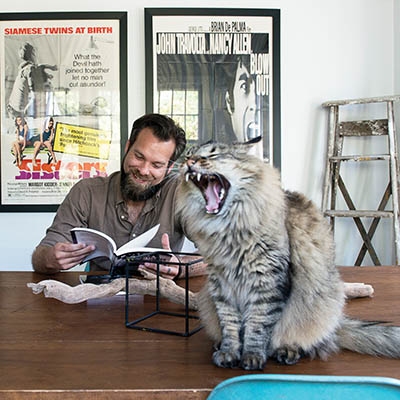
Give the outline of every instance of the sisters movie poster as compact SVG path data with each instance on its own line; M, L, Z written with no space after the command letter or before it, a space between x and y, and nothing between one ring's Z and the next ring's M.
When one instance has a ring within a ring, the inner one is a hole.
M65 19L0 20L1 146L1 205L59 205L72 186L80 179L106 175L120 168L120 133L121 129L120 76L120 19Z

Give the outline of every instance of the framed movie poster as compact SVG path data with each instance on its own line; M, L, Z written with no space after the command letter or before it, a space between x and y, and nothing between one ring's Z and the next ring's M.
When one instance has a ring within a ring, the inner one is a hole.
M0 14L0 63L1 183L1 196L0 211L55 211L73 185L80 179L102 176L119 169L122 151L121 132L127 132L127 12L52 12L48 13L10 13Z
M145 14L146 71L146 108L148 112L158 112L169 115L185 129L189 143L202 143L212 140L228 143L235 142L245 142L259 137L258 154L280 169L280 9L204 9L146 8Z

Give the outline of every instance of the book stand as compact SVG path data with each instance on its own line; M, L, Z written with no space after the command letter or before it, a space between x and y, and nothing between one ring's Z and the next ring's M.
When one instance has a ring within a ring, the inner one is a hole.
M199 331L202 327L199 322L193 327L191 323L194 320L199 320L198 316L191 313L189 309L189 267L203 260L200 257L191 261L183 263L162 260L164 253L147 253L143 254L130 255L126 260L125 269L126 286L125 295L125 324L127 328L136 329L146 331L169 334L187 337ZM130 321L129 292L129 278L134 275L137 270L137 266L145 262L152 262L157 265L156 286L155 307L154 311L142 317ZM160 291L160 265L180 265L181 269L185 271L184 284L185 293L184 312L176 312L162 311L160 301L161 296ZM181 331L177 331L146 326L140 323L148 320L153 317L161 315L180 318L184 318L184 329ZM178 253L172 253L178 257L186 255L195 255L192 253Z

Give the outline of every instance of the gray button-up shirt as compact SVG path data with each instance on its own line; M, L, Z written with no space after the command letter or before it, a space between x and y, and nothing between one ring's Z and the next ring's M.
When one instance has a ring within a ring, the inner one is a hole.
M127 210L120 189L120 172L114 172L110 176L82 179L73 186L59 208L51 226L47 229L45 237L41 240L40 245L52 246L58 242L72 242L70 230L75 227L86 227L102 231L114 239L118 248L136 236L146 231L155 225L160 223L160 229L148 246L161 247L161 237L163 233L168 233L172 251L180 251L184 240L182 229L175 217L175 205L176 189L178 182L177 175L173 173L166 177L162 184L161 189L151 198L147 201L134 226L129 222ZM102 268L109 269L109 263L101 263Z

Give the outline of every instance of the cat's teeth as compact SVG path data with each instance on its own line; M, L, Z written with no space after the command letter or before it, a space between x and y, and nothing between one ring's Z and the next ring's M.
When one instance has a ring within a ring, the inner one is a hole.
M201 180L201 176L202 176L200 172L198 173L197 174L197 181L200 181Z
M219 195L219 199L222 200L225 196L225 189L223 188L222 187Z
M190 174L188 171L185 175L185 181L188 182L190 178Z

